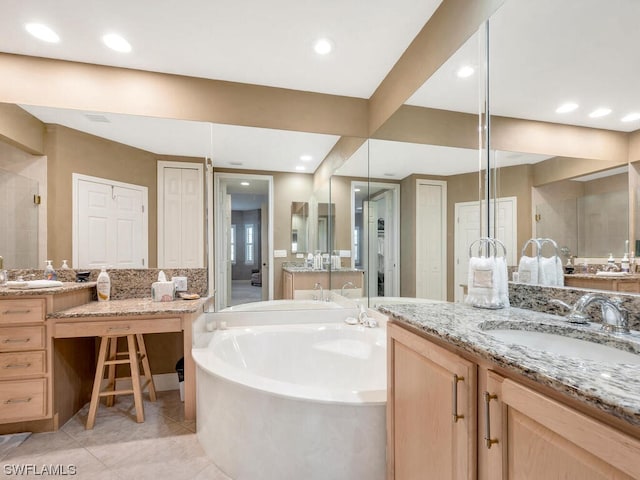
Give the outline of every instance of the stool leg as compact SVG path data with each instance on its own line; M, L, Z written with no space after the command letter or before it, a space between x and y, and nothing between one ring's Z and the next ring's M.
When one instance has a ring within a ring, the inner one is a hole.
M143 372L147 380L149 396L151 401L154 402L157 400L155 387L151 372L143 336L142 334L136 334L136 337L141 358L142 368L143 366Z
M144 414L141 389L138 362L138 356L136 348L136 344L134 335L127 335L127 339L128 345L132 384L134 395L134 401L136 412L136 419L138 423L144 422Z
M116 370L117 366L114 364L108 365L108 379L107 390L115 391L116 387ZM115 360L117 356L117 349L118 337L110 337L109 360ZM111 396L107 396L106 401L106 407L112 407L115 402L115 395Z
M86 425L86 429L93 429L95 423L95 419L100 398L100 389L102 378L104 374L104 364L107 353L107 348L109 341L109 337L102 337L101 340L98 360L90 404L89 412Z

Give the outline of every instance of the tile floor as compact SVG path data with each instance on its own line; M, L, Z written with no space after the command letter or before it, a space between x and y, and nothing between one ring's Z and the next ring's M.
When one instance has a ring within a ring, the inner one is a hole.
M194 422L188 422L183 420L183 408L178 391L158 392L158 400L151 403L145 395L145 423L136 423L132 397L126 396L117 397L115 407L107 408L102 404L99 409L94 430L85 430L84 426L88 412L88 404L73 417L57 432L34 434L0 460L0 478L28 479L33 478L67 478L101 480L142 480L146 479L161 480L165 479L178 480L230 480L206 456L197 439ZM59 465L75 465L77 475L42 475L42 466ZM9 474L11 465L35 465L40 471L32 475L19 475Z

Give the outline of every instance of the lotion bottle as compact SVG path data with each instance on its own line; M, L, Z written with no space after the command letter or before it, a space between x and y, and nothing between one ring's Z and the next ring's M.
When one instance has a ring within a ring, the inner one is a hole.
M96 288L99 301L110 301L110 289L111 285L110 282L110 278L106 270L106 266L103 266L99 275L98 275Z
M621 271L624 272L628 273L630 270L630 262L627 253L625 253L621 261Z

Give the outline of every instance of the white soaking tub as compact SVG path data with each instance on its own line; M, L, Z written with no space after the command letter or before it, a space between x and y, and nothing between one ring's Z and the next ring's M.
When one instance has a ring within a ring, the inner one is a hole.
M315 324L277 325L237 328L217 331L206 348L192 349L197 366L197 430L200 443L213 461L234 480L286 479L383 480L385 475L386 339L385 328L367 328L335 323Z

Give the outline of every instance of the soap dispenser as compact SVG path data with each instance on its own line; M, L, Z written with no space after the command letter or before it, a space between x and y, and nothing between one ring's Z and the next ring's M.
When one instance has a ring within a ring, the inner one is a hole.
M629 255L625 252L623 257L621 261L621 271L624 272L629 273L630 269L630 262L628 256Z
M609 270L615 270L616 265L615 264L615 260L611 252L610 254L607 263Z
M44 275L46 280L50 280L54 281L57 279L57 275L55 270L53 266L52 265L52 260L47 260L47 264L44 271Z

